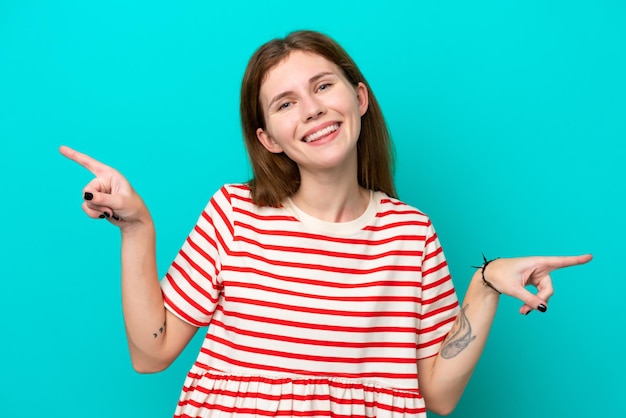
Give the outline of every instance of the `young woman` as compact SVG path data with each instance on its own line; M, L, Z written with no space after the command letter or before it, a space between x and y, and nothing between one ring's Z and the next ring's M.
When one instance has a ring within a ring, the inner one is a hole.
M122 231L122 294L126 329L133 366L138 372L157 372L169 366L201 326L209 328L197 360L188 374L175 414L180 417L249 416L295 416L424 417L427 409L443 415L454 410L482 351L502 292L524 302L519 312L545 311L553 290L549 274L552 270L588 262L592 256L499 259L486 263L473 275L463 303L459 305L439 241L428 216L396 198L391 171L391 141L375 97L357 66L338 44L319 32L299 31L261 46L250 59L242 84L241 113L244 135L254 174L250 183L226 185L213 195L164 278L159 282L155 259L155 232L148 209L120 172L70 148L61 147L61 153L91 171L96 176L84 189L83 209L91 218L105 218ZM525 289L528 284L537 288L536 295Z

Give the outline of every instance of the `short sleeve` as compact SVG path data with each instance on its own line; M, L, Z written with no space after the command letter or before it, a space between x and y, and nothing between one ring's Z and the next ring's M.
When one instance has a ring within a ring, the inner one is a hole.
M439 352L440 345L450 330L455 320L459 310L459 304L444 253L433 225L429 219L422 260L422 299L420 317L420 326L418 332L417 358L421 359L433 356Z
M208 326L215 311L222 287L219 278L222 260L232 239L232 207L227 187L223 186L210 200L160 283L166 308L181 319L195 326Z

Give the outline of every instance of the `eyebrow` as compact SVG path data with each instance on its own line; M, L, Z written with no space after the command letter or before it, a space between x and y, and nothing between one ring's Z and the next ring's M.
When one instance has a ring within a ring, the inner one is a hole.
M308 80L309 84L313 84L319 80L320 79L328 75L335 75L335 73L330 71L325 71L327 72L321 72L313 76ZM272 107L273 103L280 100L285 97L293 94L293 91L289 90L291 91L286 91L279 94L274 97L270 100L268 104L268 108Z

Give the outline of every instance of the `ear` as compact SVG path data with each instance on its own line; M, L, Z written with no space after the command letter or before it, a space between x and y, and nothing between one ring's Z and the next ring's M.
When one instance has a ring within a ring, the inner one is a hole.
M282 148L272 138L266 131L259 127L256 132L257 138L261 143L269 152L274 153L279 153L283 152Z
M363 82L359 82L356 88L356 94L359 108L360 116L363 116L366 112L368 108L369 104L369 97L367 88Z

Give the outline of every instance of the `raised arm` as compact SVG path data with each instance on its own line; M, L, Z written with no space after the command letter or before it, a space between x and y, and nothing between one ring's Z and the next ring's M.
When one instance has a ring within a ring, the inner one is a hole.
M485 345L497 309L500 293L514 297L522 301L520 313L527 314L534 309L545 313L553 290L550 272L562 268L582 264L591 260L592 256L588 255L565 257L530 257L493 260L484 268L478 269L472 278L460 311L453 327L442 344L438 355L418 361L420 390L425 400L427 408L440 415L447 415L454 410L471 376ZM536 295L525 288L530 285L537 289Z
M60 149L61 154L90 171L96 177L83 188L83 210L89 217L106 219L120 228L122 240L121 256L122 260L122 301L126 331L130 354L134 369L142 373L156 372L167 368L183 349L193 336L197 328L181 320L165 309L156 266L155 231L149 210L127 180L116 170L86 155L63 145Z

